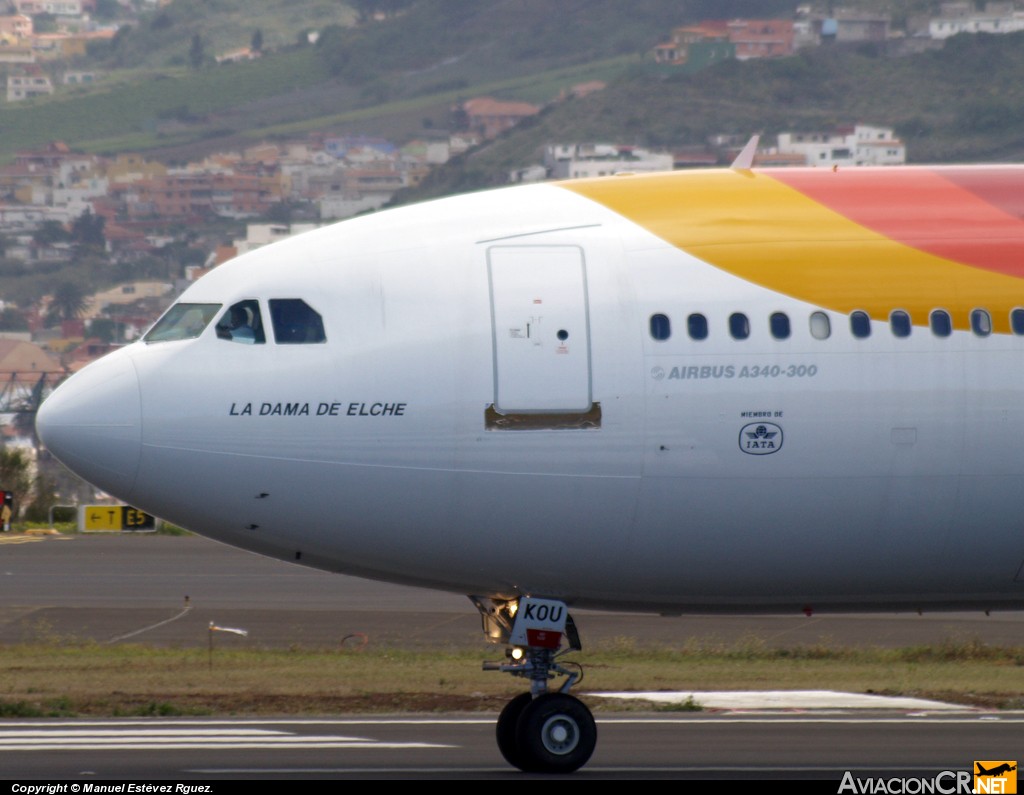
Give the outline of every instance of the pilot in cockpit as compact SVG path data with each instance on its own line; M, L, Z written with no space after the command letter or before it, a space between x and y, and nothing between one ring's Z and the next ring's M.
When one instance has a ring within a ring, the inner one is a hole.
M232 305L217 326L217 335L221 338L245 344L253 344L264 341L261 328L258 304L254 301L243 301Z

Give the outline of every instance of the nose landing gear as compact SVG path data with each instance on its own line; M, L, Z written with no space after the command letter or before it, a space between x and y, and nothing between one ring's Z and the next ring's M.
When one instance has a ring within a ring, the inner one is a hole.
M570 668L557 661L561 655L581 648L577 631L564 602L526 598L513 602L500 602L471 596L482 615L485 633L491 641L511 644L507 652L509 663L484 663L484 670L497 670L530 680L530 692L520 694L510 701L500 714L496 729L498 749L509 763L525 772L548 773L572 773L589 760L596 746L597 732L593 715L583 702L568 693L569 689L583 677L577 664ZM549 691L548 684L557 674L567 677L557 691ZM561 648L563 638L567 640L566 648Z
M571 773L583 766L589 759L595 749L597 736L595 721L590 711L580 700L569 694L557 692L543 694L535 698L527 693L517 697L510 705L524 696L529 697L516 720L514 746L502 750L504 756L513 765L527 772L554 773ZM502 723L499 717L498 736L502 735ZM507 726L504 733L510 732Z

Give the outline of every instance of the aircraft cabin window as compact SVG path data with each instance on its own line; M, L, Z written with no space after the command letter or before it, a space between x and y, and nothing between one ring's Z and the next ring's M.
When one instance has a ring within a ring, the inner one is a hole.
M950 314L944 310L934 310L930 315L930 326L933 333L939 337L949 337L952 331L952 324Z
M811 314L809 320L809 326L812 337L816 339L821 340L829 338L831 333L830 324L830 320L827 314L819 311Z
M1016 308L1012 310L1010 317L1013 333L1017 335L1024 335L1024 309Z
M770 330L773 337L777 339L787 339L790 335L791 331L789 317L784 313L781 312L771 313L769 320Z
M221 304L207 304L179 303L171 306L144 337L144 342L149 343L190 339L198 337L212 320L221 307Z
M729 318L729 323L730 333L733 338L738 340L747 339L750 334L750 324L746 315L742 313L733 313Z
M869 315L866 312L858 310L850 314L850 325L853 336L859 338L866 338L870 336L871 332L871 324Z
M667 340L671 334L671 326L669 318L666 315L658 313L650 316L650 334L653 339L660 341Z
M912 325L910 317L908 313L902 310L894 310L890 315L890 324L892 332L896 337L905 338L910 336L912 329Z
M216 333L219 338L245 344L265 344L265 336L258 301L249 299L239 302L231 306L221 317L216 326Z
M970 320L971 322L971 328L976 335L984 337L990 335L992 331L991 317L987 311L982 309L976 309L971 312Z
M281 344L312 344L325 342L326 338L321 316L302 299L270 299L269 307L276 343Z
M708 321L704 315L699 313L694 313L689 315L687 321L688 329L688 333L691 339L698 340L705 340L708 336Z

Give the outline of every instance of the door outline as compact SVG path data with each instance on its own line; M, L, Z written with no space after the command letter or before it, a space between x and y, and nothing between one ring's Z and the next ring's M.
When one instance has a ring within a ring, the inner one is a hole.
M501 245L488 247L487 254L491 324L494 410L502 414L576 414L589 412L593 408L591 342L588 283L585 251L578 245L538 245L530 246ZM556 326L571 328L568 338L559 346L549 336L532 345L526 342L534 332L529 325L527 295L534 295L534 306L548 300L554 316L549 315L542 333ZM551 280L543 280L544 272L556 274ZM579 344L577 327L585 338ZM570 251L576 254L570 260L566 256ZM499 328L509 333L499 335ZM531 395L531 385L538 389ZM544 346L550 346L550 356Z

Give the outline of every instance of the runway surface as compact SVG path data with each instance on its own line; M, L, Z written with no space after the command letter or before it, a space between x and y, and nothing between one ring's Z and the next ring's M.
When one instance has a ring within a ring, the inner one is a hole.
M0 768L10 780L217 780L247 778L315 779L332 778L477 778L524 779L532 777L511 770L500 757L493 740L493 715L423 717L353 717L324 720L249 720L17 721L0 723ZM1019 759L1024 716L973 715L936 717L880 714L832 715L700 715L695 717L640 715L598 716L599 745L591 761L573 779L819 779L839 782L847 770L859 777L931 777L942 771L971 771L974 760Z
M248 628L252 644L270 647L303 644L333 646L349 633L364 632L375 645L417 649L445 647L494 651L483 642L478 615L466 596L381 583L322 572L240 551L199 537L147 536L84 536L24 541L0 535L0 644L57 636L102 642L144 629L130 640L154 644L204 643L210 621ZM977 640L998 645L1019 645L1023 639L1024 613L982 613L871 615L701 616L667 617L574 610L585 647L623 638L642 644L680 644L687 641L727 644L753 640L774 647L800 644L902 646L949 641ZM152 629L145 629L180 614L187 596L191 610L183 617Z
M131 642L181 645L204 644L210 622L248 628L251 642L260 646L337 645L345 635L363 631L374 645L419 649L438 647L480 649L482 659L494 652L481 637L478 617L465 596L381 584L324 573L266 559L195 537L148 537L0 538L0 644L62 637L105 642L130 635ZM527 778L507 767L494 745L494 714L429 716L337 716L322 720L0 720L0 772L10 780L216 780L246 778ZM1017 759L1024 750L1024 714L974 711L795 709L784 703L771 710L727 709L712 713L598 714L599 746L580 778L826 779L838 782L847 769L857 776L930 776L945 770L970 771L974 760ZM769 645L816 644L902 646L948 640L1017 645L1022 641L1020 613L852 616L662 617L580 611L576 616L585 646L627 638L638 644L727 643L753 639Z

